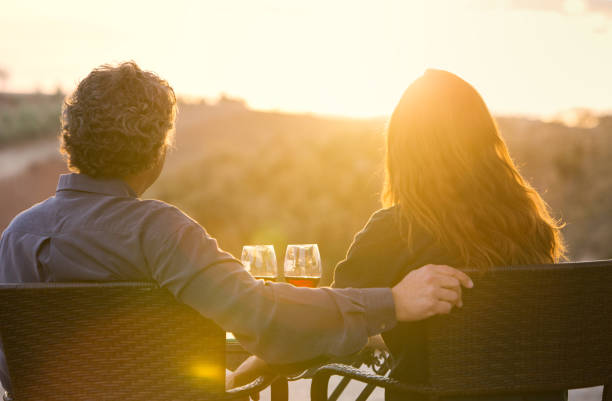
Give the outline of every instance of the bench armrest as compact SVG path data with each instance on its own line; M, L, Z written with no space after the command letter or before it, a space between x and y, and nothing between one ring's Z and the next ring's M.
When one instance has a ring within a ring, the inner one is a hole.
M276 375L265 375L259 377L250 383L242 386L233 388L225 391L225 393L218 396L215 400L223 401L227 400L228 401L247 397L253 393L257 393L263 390L269 386L280 377Z
M221 394L215 396L215 400L220 401L226 401L242 399L254 393L262 391L273 383L279 376L271 375L269 376L261 376L248 384L228 390ZM8 392L4 392L2 396L2 401L15 401Z
M344 377L371 385L406 394L427 394L431 393L431 389L421 386L414 386L402 383L394 379L368 372L363 371L352 366L339 364L329 364L318 369L314 374L311 386L311 401L327 401L328 385L330 377L335 375Z

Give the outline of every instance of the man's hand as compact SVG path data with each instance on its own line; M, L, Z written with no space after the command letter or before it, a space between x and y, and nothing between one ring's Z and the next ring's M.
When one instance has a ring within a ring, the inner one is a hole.
M396 310L396 317L398 321L415 321L425 319L434 315L450 313L453 306L462 307L461 286L472 288L474 282L464 273L451 267L443 265L426 265L407 274L397 285L392 288L392 292Z
M226 390L248 384L260 376L269 372L269 366L265 361L255 356L250 356L233 372L226 375Z

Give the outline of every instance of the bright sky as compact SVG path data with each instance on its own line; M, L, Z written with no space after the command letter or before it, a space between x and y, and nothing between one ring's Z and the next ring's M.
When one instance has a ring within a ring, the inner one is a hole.
M0 66L11 74L3 87L10 91L53 91L58 85L69 91L94 67L103 63L134 59L142 68L155 71L168 80L179 94L214 97L221 93L244 98L253 108L360 116L384 115L390 113L407 85L428 67L442 68L457 73L476 87L495 113L548 115L575 107L585 107L600 111L612 111L612 0L424 0L418 1L298 0L148 1L106 0L102 2L75 0L34 1L2 0L0 19Z

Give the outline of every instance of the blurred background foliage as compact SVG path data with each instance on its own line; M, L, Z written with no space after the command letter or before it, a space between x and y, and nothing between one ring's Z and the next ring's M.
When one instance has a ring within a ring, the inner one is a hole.
M159 199L175 204L204 226L209 233L218 239L220 246L238 256L244 244L274 244L280 266L288 243L319 243L325 271L322 283L329 283L334 265L343 258L356 232L361 229L371 214L380 207L379 196L382 181L385 119L352 119L312 115L254 111L238 100L222 97L216 104L209 104L201 100L182 101L179 107L175 149L169 154L166 167L160 178L144 196ZM520 117L497 117L501 132L521 172L536 188L550 205L554 216L566 222L564 233L572 260L612 258L612 116L593 116L582 112L571 126L558 122L548 122ZM62 95L6 95L0 95L0 147L22 146L33 138L57 136Z
M280 264L288 243L319 243L325 268L324 283L330 282L332 269L344 256L355 233L363 227L371 213L378 209L383 169L385 119L358 120L260 112L240 108L227 113L206 105L183 105L178 119L176 150L170 155L166 171L146 195L176 204L198 221L219 240L222 247L239 256L243 244L274 244ZM497 119L502 134L523 175L535 186L552 208L553 215L566 223L564 232L572 259L612 258L612 132L612 116L603 116L588 127L570 127L557 122L548 123L531 119L502 117Z
M0 146L8 144L16 141L20 141L47 136L51 133L55 134L59 129L59 117L62 101L64 96L59 90L54 96L39 94L13 95L0 92Z

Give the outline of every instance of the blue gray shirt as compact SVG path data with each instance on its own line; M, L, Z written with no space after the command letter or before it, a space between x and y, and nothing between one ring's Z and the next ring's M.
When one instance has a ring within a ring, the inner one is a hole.
M196 222L175 207L160 201L139 199L129 186L121 180L100 180L79 174L61 175L55 195L18 215L3 233L0 242L0 283L36 282L153 280L169 290L178 299L219 324L225 330L233 332L247 350L274 364L294 363L326 355L339 356L355 352L365 345L368 336L388 330L396 324L393 299L389 288L351 289L318 289L298 288L282 283L272 283L254 279L233 256L219 248L217 242ZM4 355L0 351L0 378L5 388L9 389L8 377Z

